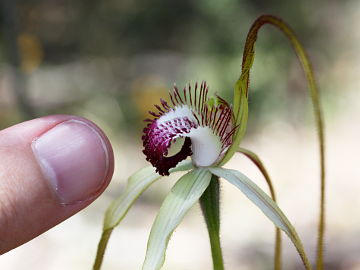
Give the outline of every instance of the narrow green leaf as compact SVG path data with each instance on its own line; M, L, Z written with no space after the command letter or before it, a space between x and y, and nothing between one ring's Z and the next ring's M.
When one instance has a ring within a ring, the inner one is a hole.
M165 258L165 254L168 242L174 230L180 223L187 212L198 200L210 183L211 174L207 169L199 168L188 173L180 178L166 198L163 203L152 227L148 242L146 257L143 266L143 270L156 270L160 269L164 262Z
M141 169L128 178L128 186L127 184L125 191L121 195L121 196L114 200L107 210L105 214L102 236L99 242L96 256L93 268L93 270L99 270L101 267L103 259L107 244L109 240L113 229L119 224L135 201L149 186L161 177L155 170L152 166L149 166ZM184 171L189 170L193 168L191 161L185 160L180 162L177 167L170 170L170 173L180 171Z
M127 186L123 194L112 203L106 212L105 216L104 225L104 230L107 229L112 228L118 225L124 217L129 209L137 198L152 184L161 177L155 170L153 166L149 166L141 169L129 177ZM170 170L170 173L178 171L185 171L194 168L190 160L183 160L177 167Z
M219 177L213 174L211 181L209 185L203 194L200 199L200 203L203 215L207 226L211 248L211 251L213 263L213 270L224 270L224 266L221 246L220 239L220 192Z
M262 212L279 228L285 232L289 237L295 246L307 270L308 269L312 269L307 257L300 239L297 233L294 228L281 210L274 201L253 182L246 176L238 171L220 168L209 168L210 172L214 174L227 180L241 190L255 205L259 207Z

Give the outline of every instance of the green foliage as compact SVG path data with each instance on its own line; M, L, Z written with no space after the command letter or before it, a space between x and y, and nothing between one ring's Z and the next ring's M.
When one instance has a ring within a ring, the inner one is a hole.
M128 184L124 192L110 205L105 214L104 222L103 227L103 232L99 243L95 262L94 263L93 269L96 270L100 269L103 259L107 244L113 229L120 223L135 201L147 188L157 180L162 177L154 171L156 170L151 166L149 166L141 169L129 177ZM193 166L190 161L184 160L183 162L179 163L177 167L170 170L170 172L183 171L190 170Z
M227 180L242 191L277 227L285 232L289 237L295 246L301 257L306 268L307 269L312 269L307 257L300 239L294 228L290 222L274 201L253 182L246 176L239 171L220 168L210 168L209 170L214 174Z
M188 173L179 179L165 199L160 209L152 227L148 242L147 250L145 260L143 266L143 270L156 270L160 269L164 262L165 258L165 254L168 242L174 230L180 223L187 212L199 199L210 183L211 175L207 169L198 168Z

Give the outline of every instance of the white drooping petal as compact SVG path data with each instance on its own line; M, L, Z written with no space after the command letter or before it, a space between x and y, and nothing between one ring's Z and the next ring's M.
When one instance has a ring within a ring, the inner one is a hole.
M208 127L203 127L199 126L199 127L190 131L186 136L191 138L192 150L193 153L192 158L195 165L201 167L205 167L210 166L216 162L219 157L222 150L222 144L219 137L214 134L212 129Z
M176 134L173 139L184 136L188 137L191 139L192 158L195 165L200 167L204 167L211 166L218 159L222 149L222 144L219 136L215 135L213 130L207 126L197 126L199 127L192 128L189 133L185 134ZM172 110L168 112L161 116L158 120L158 125L166 125L166 123L174 121L174 119L188 119L192 122L197 122L196 118L193 115L198 113L193 110L187 105L180 105L182 106L177 106Z

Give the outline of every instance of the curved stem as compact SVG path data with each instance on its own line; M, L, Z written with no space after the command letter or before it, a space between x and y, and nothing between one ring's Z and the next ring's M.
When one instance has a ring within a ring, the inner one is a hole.
M305 269L310 270L312 269L311 265L305 252L304 247L300 238L295 229L291 223L282 211L274 201L259 187L250 179L242 173L236 170L227 169L216 167L210 167L209 170L212 173L220 177L225 179L236 187L253 203L261 210L268 219L274 223L275 225L286 233L294 245L298 253L301 258L304 265Z
M272 183L271 179L265 167L259 157L253 152L247 149L243 148L239 148L238 152L243 154L247 157L256 165L263 175L267 183L270 193L272 199L276 202L276 199L275 190ZM281 230L278 228L276 228L275 239L274 263L274 269L277 270L281 270L281 245Z
M320 177L320 207L318 229L317 252L317 269L320 270L324 269L323 262L323 254L325 225L325 150L324 125L320 102L319 94L310 63L304 49L289 26L288 26L279 18L269 15L262 15L253 24L248 34L244 49L242 65L242 73L237 83L237 86L234 93L234 106L235 120L237 124L242 115L240 106L242 93L248 94L250 69L251 69L254 58L254 47L259 29L266 24L270 24L282 31L291 43L299 59L308 82L310 94L315 116L319 143L320 161L320 166L321 170Z
M224 266L221 247L219 232L220 232L220 219L219 208L220 197L219 178L213 174L210 184L203 194L200 199L200 203L201 207L208 230L209 237L210 241L213 264L213 270L224 270Z

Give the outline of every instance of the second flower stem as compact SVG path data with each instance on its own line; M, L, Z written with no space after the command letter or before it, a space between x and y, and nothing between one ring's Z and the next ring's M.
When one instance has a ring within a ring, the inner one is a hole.
M247 149L243 148L239 148L238 152L242 153L243 154L251 160L258 168L261 172L267 183L268 187L270 191L271 198L273 199L275 203L277 202L274 187L268 172L267 171L263 163L258 156L253 152ZM277 270L281 270L282 268L282 261L281 263L282 255L282 251L281 232L279 228L276 228L275 244L274 261L274 269Z

